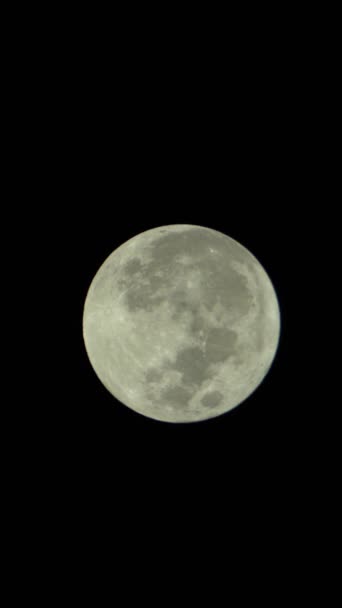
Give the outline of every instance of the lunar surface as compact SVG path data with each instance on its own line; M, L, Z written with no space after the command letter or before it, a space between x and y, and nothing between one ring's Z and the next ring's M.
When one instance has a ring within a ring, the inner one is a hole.
M280 315L278 301L271 280L257 259L243 246L233 239L213 229L191 225L171 225L152 229L137 235L119 247L105 260L92 281L84 304L83 333L86 348L92 367L103 384L115 398L133 410L145 416L162 421L188 423L212 418L227 412L238 405L253 393L269 371L277 350L280 331Z

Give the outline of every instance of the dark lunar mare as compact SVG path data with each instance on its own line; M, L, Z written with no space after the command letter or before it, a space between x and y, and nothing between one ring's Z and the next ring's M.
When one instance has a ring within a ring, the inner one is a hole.
M175 361L167 364L167 370L178 370L182 375L181 386L168 387L163 390L161 400L166 403L170 402L176 406L184 407L203 382L211 378L210 367L212 363L222 363L233 355L237 339L236 333L228 328L208 328L208 323L199 312L199 304L192 300L186 291L175 291L174 287L180 274L189 273L200 270L204 285L201 293L205 307L210 312L218 300L228 310L238 309L238 314L248 313L251 298L245 277L228 264L227 260L246 262L238 247L223 235L197 227L174 233L166 233L152 241L144 251L152 258L147 262L138 256L131 259L125 264L120 280L120 287L126 291L125 304L130 312L146 311L150 312L165 300L165 295L158 295L158 289L170 286L170 300L172 304L172 318L177 320L184 312L191 312L191 319L189 330L190 334L195 340L201 330L205 333L205 348L186 345L177 354ZM220 403L222 396L217 390L203 397L203 406L214 407ZM159 383L163 374L162 368L146 370L147 383ZM178 260L182 256L191 262L186 264ZM217 253L212 255L210 248L214 249Z

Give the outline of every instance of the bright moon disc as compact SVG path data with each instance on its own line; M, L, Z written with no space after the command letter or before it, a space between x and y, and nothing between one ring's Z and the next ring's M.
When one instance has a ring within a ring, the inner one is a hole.
M227 412L249 397L262 381L270 368L278 346L280 331L280 315L278 301L272 283L260 263L248 250L233 239L215 230L195 225L171 225L152 229L137 235L119 247L105 260L92 281L84 305L83 332L86 349L92 366L101 382L115 398L136 412L157 420L171 422L194 422L215 417Z

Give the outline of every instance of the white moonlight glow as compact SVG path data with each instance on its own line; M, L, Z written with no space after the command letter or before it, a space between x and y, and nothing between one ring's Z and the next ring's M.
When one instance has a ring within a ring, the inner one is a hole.
M91 283L84 306L83 332L86 349L91 363L97 375L106 388L121 402L137 412L154 419L170 422L192 422L212 418L229 411L243 401L258 387L270 368L278 346L280 330L280 316L277 298L270 279L259 262L248 250L233 239L213 229L190 225L171 225L152 229L135 236L115 250L104 262Z

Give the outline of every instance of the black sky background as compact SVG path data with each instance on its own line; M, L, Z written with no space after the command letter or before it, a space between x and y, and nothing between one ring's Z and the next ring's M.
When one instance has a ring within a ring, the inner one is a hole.
M310 478L312 463L306 440L313 407L303 397L304 368L298 368L301 347L299 335L301 304L291 310L291 295L296 289L295 202L288 204L294 190L294 178L282 150L268 142L267 129L255 141L256 150L250 151L248 141L253 138L248 126L234 135L222 134L230 151L226 156L225 145L218 145L219 126L196 143L192 138L188 148L183 145L188 126L185 117L179 119L177 133L167 135L167 129L158 128L158 137L166 140L156 145L155 134L157 115L153 112L148 133L140 137L134 127L123 132L117 145L119 152L110 171L104 157L109 151L91 140L73 170L80 174L70 198L70 209L61 243L67 243L65 263L61 267L58 291L62 287L62 316L57 335L57 376L64 379L54 395L53 383L45 395L56 407L45 439L58 437L53 467L63 487L62 506L74 514L77 530L95 512L98 526L104 517L106 534L110 520L117 535L172 546L181 529L199 547L213 541L213 536L227 541L243 529L242 534L262 535L262 530L276 526L275 543L293 533L293 517L301 517L301 504L298 500ZM82 336L82 317L84 301L91 281L101 263L116 247L143 230L171 223L191 223L215 228L238 240L254 254L268 272L278 295L282 322L279 348L271 369L261 385L246 401L230 413L211 420L192 424L169 424L151 420L132 411L114 399L97 378L87 357ZM127 137L131 143L123 161L120 149L127 146ZM72 207L75 197L81 203L76 211ZM245 151L238 152L243 139Z
M66 389L65 401L58 415L68 436L68 455L80 481L89 475L95 483L104 476L118 478L131 491L137 483L143 493L158 495L173 488L176 503L193 488L206 502L212 492L219 492L215 502L227 501L227 487L235 480L244 487L259 486L263 479L269 493L293 463L289 445L295 446L299 412L295 395L289 350L291 332L289 294L295 288L293 270L295 253L290 251L296 235L295 213L302 194L297 182L298 162L291 140L291 120L280 103L254 99L252 106L242 94L232 99L232 93L211 89L211 102L191 85L174 86L179 100L159 90L164 86L154 83L146 100L140 91L139 102L122 98L113 110L103 91L101 106L89 116L88 104L84 113L78 107L76 125L71 117L68 124L71 131L61 161L64 223L61 244L67 243L67 258L61 273L65 304L67 354L62 346L60 365L67 369L72 390ZM82 312L87 289L99 266L114 249L136 234L154 227L174 223L186 223L207 226L222 231L243 244L258 258L271 277L280 302L282 329L279 350L270 372L258 390L243 404L231 413L209 421L187 425L167 424L147 419L116 402L101 384L90 366L82 340Z
M315 404L305 393L311 375L306 364L307 329L311 313L303 294L310 284L310 263L301 244L317 213L308 192L319 188L319 177L312 161L316 143L310 79L318 64L308 62L305 47L298 53L285 36L277 45L277 32L269 32L268 42L258 35L246 46L240 38L220 37L208 49L203 38L198 46L156 43L126 44L114 35L93 38L75 28L44 56L38 46L36 62L22 57L23 71L30 74L23 89L25 94L23 157L31 159L24 184L33 201L27 212L39 231L37 263L40 285L39 313L45 341L41 353L46 370L40 385L43 407L36 425L37 441L29 448L36 452L44 507L54 513L53 526L62 536L70 532L79 549L88 545L90 535L128 536L135 550L152 540L170 547L180 531L191 538L192 550L215 537L227 549L231 536L268 537L270 554L294 535L294 526L306 526L306 506L302 498L317 471L311 429L315 415ZM235 410L212 420L191 424L168 424L145 418L116 401L96 377L85 351L82 334L83 304L92 279L107 256L128 239L152 227L182 223L207 226L231 236L251 251L269 274L278 297L282 319L279 350L268 374L256 391Z
M186 471L188 461L212 462L210 476L218 466L222 475L236 451L237 468L252 466L260 458L264 465L275 467L274 450L281 460L286 435L298 413L294 404L288 402L289 370L289 291L294 289L292 266L294 262L291 246L296 236L296 217L303 193L297 174L303 170L296 116L300 110L284 87L283 77L278 80L270 65L265 74L249 65L250 73L231 74L213 73L211 65L204 80L202 70L184 69L175 75L161 62L150 75L136 65L117 80L91 71L92 78L78 75L59 125L65 140L60 142L59 178L56 182L56 200L62 201L61 244L67 244L67 259L73 261L67 272L67 289L71 295L70 318L72 322L71 351L77 375L71 407L67 405L65 412L82 431L77 439L85 449L89 439L89 459L104 451L114 464L121 451L127 452L130 466L139 468L146 457L146 475L157 453L161 451L153 466L159 468L161 459L168 466ZM82 308L88 287L99 266L116 247L140 232L156 226L175 223L189 223L211 227L226 233L250 249L269 273L279 298L282 317L282 332L278 354L271 371L258 391L233 413L208 422L192 425L169 425L145 419L117 403L101 385L89 365L81 337ZM192 472L200 475L201 465Z
M45 136L56 141L48 191L54 212L46 219L60 244L61 254L57 268L61 306L61 330L64 343L58 352L60 369L68 380L58 417L68 436L68 456L76 467L80 458L81 476L89 467L100 475L102 470L136 480L140 477L163 484L169 475L185 487L190 478L210 484L234 476L251 476L267 469L273 480L285 464L285 454L296 432L298 409L292 390L292 372L289 351L289 337L293 331L290 321L290 292L296 288L294 274L296 252L292 249L298 237L296 217L300 213L305 185L302 173L307 170L300 151L305 125L298 120L304 109L293 84L289 88L284 85L285 65L280 76L279 59L262 70L254 64L252 57L235 71L231 62L225 72L199 62L187 67L178 63L179 70L163 58L147 71L135 55L135 61L126 61L120 71L117 61L111 75L100 66L85 62L63 74L64 87L54 89L52 132L50 126ZM258 258L269 274L277 292L281 309L282 329L278 353L270 372L258 390L234 412L211 421L190 425L173 425L155 422L138 415L116 402L97 379L88 361L82 338L82 312L87 289L99 266L114 249L139 232L162 224L187 223L212 227L227 234L243 244Z

